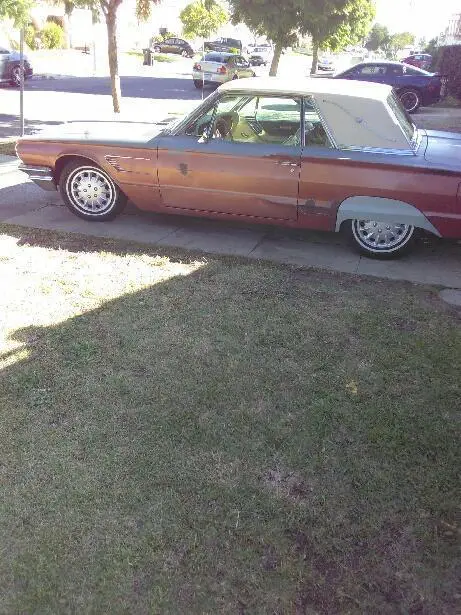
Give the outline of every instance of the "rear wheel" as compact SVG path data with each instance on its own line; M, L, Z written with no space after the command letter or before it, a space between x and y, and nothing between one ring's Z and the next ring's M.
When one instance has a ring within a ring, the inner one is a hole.
M421 98L420 94L417 90L411 89L407 89L399 92L399 97L403 105L408 113L412 113L416 112L421 105Z
M377 221L364 219L356 219L345 222L345 227L350 240L355 249L369 257L388 259L399 256L410 250L414 239L415 227L407 224Z
M105 171L93 163L80 161L75 161L69 163L63 170L59 181L60 193L65 203L74 214L86 220L104 221L113 219L126 205L127 199Z
M196 80L194 79L193 81L194 85L197 89L201 89L203 86L203 81L201 80Z
M155 53L159 53L161 52L161 48L158 46L154 46L154 51Z
M21 70L20 65L14 65L11 70L11 82L13 86L19 87L20 86L21 78Z
M189 55L189 53L184 49L183 51L182 49L181 56L184 57L188 57Z

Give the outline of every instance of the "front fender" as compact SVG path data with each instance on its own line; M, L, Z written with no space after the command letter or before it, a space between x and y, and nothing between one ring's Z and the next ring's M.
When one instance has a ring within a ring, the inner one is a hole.
M356 196L345 199L338 208L335 229L337 233L340 229L341 225L345 220L354 219L369 219L384 222L398 223L412 225L430 232L439 237L442 237L439 232L419 209L407 203L397 200L378 197Z

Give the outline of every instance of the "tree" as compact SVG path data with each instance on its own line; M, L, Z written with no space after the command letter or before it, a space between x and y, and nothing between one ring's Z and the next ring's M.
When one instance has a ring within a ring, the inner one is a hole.
M273 0L230 0L232 20L234 24L243 22L254 32L261 36L265 36L276 45L270 70L271 77L276 75L281 54L284 48L295 45L298 39L299 31L302 21L300 3L296 0L288 0L284 2L283 9Z
M386 55L390 58L395 58L397 52L407 46L414 45L415 40L415 36L409 32L403 32L391 35L387 46L385 47L386 51Z
M376 51L380 49L384 49L388 44L390 39L390 35L387 27L380 24L374 24L371 30L366 43L365 42L365 47L370 51Z
M98 0L106 22L108 39L108 52L109 66L114 113L120 113L120 101L121 97L120 80L118 65L117 21L117 15L118 9L123 0ZM147 20L151 13L151 4L158 4L161 0L137 0L136 8L136 12L138 19Z
M28 19L30 9L32 4L32 0L0 0L0 19L5 18L9 18L13 20L16 27L23 25L25 25Z
M185 37L192 38L196 37L205 38L209 37L212 33L217 31L222 25L228 21L229 17L227 13L222 6L213 0L203 1L205 0L198 0L186 6L180 13L180 19L183 25L183 32Z
M375 7L372 0L349 0L345 6L341 8L332 9L329 13L313 15L310 20L308 27L312 36L313 52L313 57L311 69L311 75L317 71L318 52L321 47L335 51L340 50L350 44L352 45L364 39L368 33L375 14Z

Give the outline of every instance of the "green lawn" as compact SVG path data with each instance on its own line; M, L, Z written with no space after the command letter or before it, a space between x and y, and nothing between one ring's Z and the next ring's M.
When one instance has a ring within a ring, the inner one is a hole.
M170 55L164 54L153 54L154 60L158 62L174 62L179 59L181 59L181 55L169 54ZM127 54L130 55L137 56L141 58L143 58L143 52L134 50L132 51L128 51Z
M16 139L10 140L12 139L7 139L9 140L0 140L0 155L3 155L16 156L15 148L16 140Z
M0 348L1 512L0 613L223 614L453 614L460 611L459 568L460 372L461 338L459 315L440 302L434 288L260 263L3 226L0 237Z

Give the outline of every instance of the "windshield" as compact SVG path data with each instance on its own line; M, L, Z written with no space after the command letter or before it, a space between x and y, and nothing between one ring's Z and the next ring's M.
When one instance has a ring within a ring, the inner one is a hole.
M410 144L412 144L417 134L416 127L413 123L409 115L398 98L393 91L388 97L387 102L398 123L401 127Z

